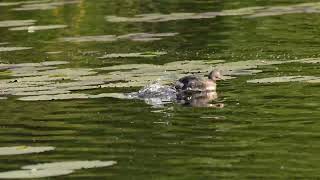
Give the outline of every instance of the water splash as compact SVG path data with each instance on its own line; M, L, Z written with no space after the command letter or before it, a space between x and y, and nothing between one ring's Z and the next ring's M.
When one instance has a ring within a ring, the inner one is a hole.
M156 82L146 86L137 92L128 93L127 96L132 99L141 99L145 101L146 103L155 107L161 107L166 104L170 103L175 102L177 97L177 93L175 89L173 87L166 85L162 85L161 83L157 82Z

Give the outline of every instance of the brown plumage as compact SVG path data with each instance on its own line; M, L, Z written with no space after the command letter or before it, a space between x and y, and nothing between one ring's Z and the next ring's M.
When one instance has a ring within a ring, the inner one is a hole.
M192 92L211 91L216 91L216 81L221 79L221 76L220 71L216 70L214 70L210 72L208 76L208 79L204 79L200 77L194 76L192 75L181 78L175 83L175 87L178 93L179 92Z

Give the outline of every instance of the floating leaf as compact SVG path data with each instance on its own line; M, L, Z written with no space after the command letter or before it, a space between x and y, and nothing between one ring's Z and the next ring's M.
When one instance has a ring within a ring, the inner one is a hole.
M0 52L17 51L20 50L25 50L32 49L32 47L0 47Z
M315 80L319 81L320 79L320 77L310 76L283 76L279 77L272 77L259 79L249 80L246 82L251 83L275 83L292 82L311 82Z
M42 101L59 100L78 99L86 99L90 98L90 95L86 94L77 93L73 93L71 94L67 93L67 94L48 95L30 96L28 96L19 98L19 100L24 101Z
M11 93L12 95L23 96L33 96L46 95L50 95L63 94L70 93L70 91L64 90L55 90L49 89L51 90L36 91L32 90L34 91L25 91L13 93Z
M92 41L101 42L109 42L116 41L117 39L115 35L102 35L100 36L88 36L72 37L60 38L60 40L68 42L88 42Z
M64 52L61 51L52 51L48 52L45 53L53 55L56 54L60 54Z
M136 15L132 17L124 17L114 16L110 15L105 17L106 20L110 22L161 22L177 20L198 19L214 18L218 16L245 16L251 18L261 17L266 16L271 16L287 14L300 13L320 13L320 5L319 1L314 3L305 3L283 6L270 6L262 7L264 6L249 7L237 9L224 10L217 12L190 13L179 13L161 14L157 13L145 14Z
M22 179L29 178L35 178L48 177L64 175L70 174L74 172L75 170L84 169L95 168L106 167L114 165L118 162L114 161L103 161L96 160L92 161L72 161L58 162L46 163L31 165L23 166L21 169L23 170L17 170L4 172L0 172L0 178L3 179L11 179L18 178ZM10 150L14 152L18 149L22 151L22 150L25 151L32 148L30 147L24 146L20 146L18 147L14 147L14 149L5 149L5 153L6 152Z
M0 2L0 6L10 6L19 5L22 3L18 2Z
M79 3L79 0L71 0L67 1L61 1L51 2L45 3L46 1L43 1L44 3L26 4L23 4L21 7L17 8L13 8L13 10L18 11L22 11L39 10L48 10L58 8L60 6L62 6L70 4L75 4Z
M91 99L109 97L123 99L127 98L124 94L112 93L105 93L94 95L79 93L69 93L67 94L48 95L46 95L28 96L19 98L19 100L24 101L42 101L59 100L78 99Z
M40 25L42 26L38 25L40 26L26 26L18 27L10 28L9 30L15 31L19 31L26 30L29 32L40 31L38 30L43 30L58 29L65 28L68 26L66 25Z
M254 18L268 16L275 16L287 14L307 13L320 13L320 3L318 2L314 2L316 3L304 3L292 5L284 6L279 6L269 7L265 9L260 10L251 15L247 16L250 18Z
M0 155L12 155L25 154L38 153L47 151L51 151L55 149L55 148L50 146L46 147L40 147L22 146L16 146L12 147L0 147Z
M110 42L120 40L126 39L124 40L140 41L147 40L145 41L155 40L159 40L163 38L161 37L168 37L177 35L179 33L157 33L153 34L149 33L131 33L133 34L121 35L122 36L109 35L89 36L69 37L61 38L58 40L69 42L79 42L77 43L84 42L88 42L92 41L99 42Z
M11 2L2 2L1 1L0 6L12 6L24 4L31 4L42 3L50 1L51 0L30 0L32 1L27 1Z
M116 161L102 161L96 160L94 161L68 161L62 162L46 163L34 165L23 166L22 169L27 169L31 170L34 169L40 170L49 169L54 169L59 170L57 169L66 170L74 170L83 169L94 168L111 166L116 164Z
M25 26L32 25L37 21L35 20L6 20L4 21L0 21L0 27L10 27L21 26Z
M4 172L0 172L0 179L19 179L34 178L38 178L51 177L65 175L70 174L74 172L73 170L51 169L45 169L41 170L17 170Z
M165 55L167 53L165 52L148 52L144 53L117 53L107 54L101 57L98 57L102 59L105 58L129 58L142 57L146 58L151 57L156 57L161 55Z
M24 170L17 170L4 172L0 172L0 178L3 179L12 179L17 178L21 179L30 178L35 178L48 177L65 175L73 173L75 170L86 169L95 168L106 167L114 165L118 162L114 161L100 161L96 160L94 161L71 161L59 162L47 163L32 165L23 166L22 169Z

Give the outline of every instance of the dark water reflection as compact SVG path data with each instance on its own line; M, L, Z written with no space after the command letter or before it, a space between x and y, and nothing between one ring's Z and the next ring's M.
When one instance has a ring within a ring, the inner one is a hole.
M316 179L319 175L320 161L318 157L320 129L319 118L319 39L317 1L310 0L302 1L204 1L188 0L183 2L171 0L160 1L138 0L131 1L103 0L92 1L80 0L76 1L46 1L42 3L29 1L0 1L0 62L1 95L0 100L0 172L21 170L25 167L33 167L27 172L49 171L59 179L253 179ZM138 99L114 98L114 93L137 92L149 80L157 80L160 76L175 79L182 75L193 73L205 74L216 65L234 78L218 83L218 100L214 93L183 99L190 104L224 103L224 108L198 107L184 106L178 103L170 103L160 107L154 107ZM202 19L198 18L181 18L165 22L107 22L105 16L132 17L136 15L155 13L159 14L225 12L225 10L238 10L233 15ZM22 99L25 95L18 93L40 93L35 90L18 89L14 85L28 87L46 87L45 98L41 101ZM77 161L79 169L40 168L38 164ZM123 54L140 53L148 57L99 58L111 54ZM259 13L250 11L251 18L244 17L238 9L260 7ZM63 38L73 38L86 37L94 41L62 41ZM82 100L77 96L70 98L53 88L69 93L81 94ZM141 42L141 37L118 38L139 33L147 35ZM47 65L49 61L60 62L59 66ZM298 3L316 3L303 8ZM98 38L107 36L113 40L107 41ZM77 81L86 82L86 87L82 87ZM157 57L154 52L165 52ZM49 25L62 25L56 29ZM186 65L185 60L193 62ZM279 80L288 79L280 84ZM5 86L9 92L4 93ZM107 163L113 163L109 168ZM154 37L149 34L161 36Z

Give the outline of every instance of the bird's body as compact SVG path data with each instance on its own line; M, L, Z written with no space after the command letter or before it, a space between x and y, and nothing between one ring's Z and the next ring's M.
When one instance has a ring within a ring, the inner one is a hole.
M178 93L185 92L195 92L212 91L216 91L216 80L222 79L219 71L213 70L215 71L210 72L208 76L208 79L204 79L204 78L191 75L180 78L175 84L175 89L176 89Z
M176 90L179 92L185 92L187 91L192 92L211 91L215 91L216 89L216 83L209 79L205 79L195 76L185 76L177 81L175 85Z

